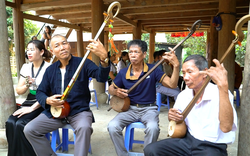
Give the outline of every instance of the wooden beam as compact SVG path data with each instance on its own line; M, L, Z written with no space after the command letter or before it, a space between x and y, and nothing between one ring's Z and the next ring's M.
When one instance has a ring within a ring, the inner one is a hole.
M79 26L73 24L62 22L56 20L44 18L37 16L32 15L23 13L23 18L31 20L43 22L52 24L60 26L65 27L76 29L78 30L79 28L80 30ZM87 29L83 28L83 31L88 31L89 33L89 29Z
M16 8L16 3L11 2L7 1L5 1L5 5L12 8Z
M134 27L136 27L137 24L135 24L137 23L132 20L128 18L127 17L120 14L119 14L114 18L116 18Z
M139 8L150 7L154 7L171 6L181 5L190 4L198 4L202 5L204 3L219 2L219 0L201 0L203 1L197 0L173 0L175 1L167 0L153 0L155 1L149 0L144 0L142 1L136 0L134 1L121 1L120 3L123 9L129 9L134 8L138 9Z
M214 3L206 3L202 5L200 4L192 4L178 5L170 6L152 7L147 7L139 9L122 9L121 12L124 15L139 15L144 14L142 15L154 14L163 13L178 12L193 11L197 11L214 10L218 10L218 3L216 2L212 2Z
M80 18L75 20L71 19L67 20L71 23L76 24L82 23L81 24L87 23L91 23L91 18Z
M70 23L75 24L82 24L83 27L91 27L91 19L87 18L81 18L77 19L74 20L72 19L67 19ZM130 24L124 23L124 22L117 19L115 19L113 23L113 25L114 27L119 26L127 26Z
M70 7L82 5L89 5L91 4L91 0L70 0L72 1L66 0L52 0L54 1L43 2L27 4L22 4L21 7L21 11L26 11L35 10L33 11L40 10L51 9L52 7L56 8L65 7Z
M53 17L56 19L76 19L81 18L79 19L83 18L86 19L87 18L91 18L91 13L75 13L73 14L69 13L65 13L67 14L54 15Z
M142 24L144 25L149 24L166 23L164 24L170 23L168 24L175 23L180 23L193 22L197 20L197 17L193 18L181 18L167 19L161 20L163 19L157 19L153 20L155 19L148 20L144 19L146 20L142 20ZM199 19L203 21L209 21L210 17L200 17Z
M68 38L73 30L74 29L70 28L65 36L67 38Z
M32 3L37 2L43 2L52 1L50 0L22 0L22 4Z
M187 28L181 28L183 27L176 28L162 27L154 27L155 31L158 32L187 32L188 31ZM196 31L198 32L202 32L207 31L207 28L200 28L200 29Z
M198 17L196 18L203 17L208 17L215 16L218 12L218 10L214 10L210 11L211 10L207 11L197 11L183 12L167 13L155 14L145 15L141 15L131 16L132 19L137 20L145 20L145 19L149 20L156 19L167 19L184 18L191 18Z
M91 13L91 5L86 5L84 6L71 7L63 8L54 8L50 10L40 10L36 11L36 14L41 15L58 15L68 13Z
M132 31L133 27L131 26L125 26L123 27L115 27L112 29L112 33L113 31L122 30L130 30L131 29ZM107 27L106 26L104 30L106 31L109 31L109 28Z
M140 15L130 16L131 19L136 20L156 20L163 19L168 20L166 19L172 20L181 18L182 19L187 18L185 19L194 18L202 18L207 17L209 20L211 16L215 16L218 12L218 10L209 10L207 11L197 11L179 12L174 12L166 13L156 14L144 15ZM240 9L236 9L237 16L241 15L245 15L248 14L248 8L238 8Z
M120 13L118 13L118 14L115 18L120 20L128 24L133 26L134 27L138 26L137 25L137 23L127 17ZM108 8L108 6L106 5L104 5L104 10L107 10Z
M152 24L154 23L150 24L144 25L145 28L150 27L165 26L180 26L184 27L190 25L191 25L196 21L189 21L191 22L180 23L182 24L178 23L174 23L168 24L164 23L160 23ZM209 26L210 22L211 21L202 21L202 25L208 24Z
M187 29L192 27L192 24L187 25L189 24L185 25L186 26L159 26L147 27L149 28L157 30L158 29L169 29L167 28L171 29L175 29L186 30L188 31L189 30ZM207 25L203 25L198 29L209 29L210 27L210 25L205 26Z
M91 23L91 18L81 18L83 19L80 18L76 20L74 20L70 19L66 21L70 21L69 22L74 24L83 23L81 24L87 23Z
M118 21L113 23L112 24L114 28L117 27L123 26L122 27L124 26L127 27L128 26L132 26L130 25L129 25L123 22ZM91 23L82 23L81 25L84 27L91 27ZM80 23L81 23L81 20L77 21ZM108 27L108 25L105 26Z

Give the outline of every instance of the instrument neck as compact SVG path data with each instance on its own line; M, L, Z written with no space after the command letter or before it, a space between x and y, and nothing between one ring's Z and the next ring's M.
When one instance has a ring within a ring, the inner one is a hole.
M185 120L185 119L195 104L204 92L205 89L208 83L209 83L211 79L208 75L205 81L199 90L195 95L192 100L182 113L183 117L183 120Z

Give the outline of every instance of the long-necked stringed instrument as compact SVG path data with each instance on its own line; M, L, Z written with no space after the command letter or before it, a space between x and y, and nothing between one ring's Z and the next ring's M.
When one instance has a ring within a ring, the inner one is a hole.
M108 110L108 111L112 109L118 112L123 112L128 110L130 106L130 101L129 97L121 98L117 96L114 95L111 99L110 102L111 107ZM138 86L141 82L145 80L147 76L151 74L162 62L163 64L164 58L163 58L152 68L140 79L128 90L127 94L128 94ZM192 26L190 30L189 30L190 32L186 37L173 48L173 52L175 50L195 32L197 27L199 28L201 24L201 20L197 20Z
M55 107L51 106L50 110L53 117L56 118L66 118L69 114L70 110L70 106L68 102L66 100L68 95L76 81L87 58L90 53L90 50L88 50L84 56L78 67L73 76L67 87L64 92L61 98L61 100L63 100L65 101L63 105L63 107ZM104 28L107 22L115 17L116 17L119 12L121 7L120 3L116 1L116 2L111 3L107 11L107 15L104 21L98 31L94 39L96 41L100 34ZM116 7L117 7L115 15L113 15L112 9Z
M204 83L200 89L185 109L181 114L182 116L183 114L183 120L177 123L174 121L170 121L168 130L169 134L168 135L173 138L181 138L185 136L187 130L186 125L184 121L187 116L192 109L195 104L203 92L209 82L210 82L211 79L208 75ZM249 19L250 21L250 15L245 15L247 16L243 16L236 24L235 29L236 30L232 32L235 36L235 38L230 45L220 60L220 63L222 63L227 55L228 55L237 43L240 45L241 45L241 41L244 39L244 35L241 29L244 23L246 23Z

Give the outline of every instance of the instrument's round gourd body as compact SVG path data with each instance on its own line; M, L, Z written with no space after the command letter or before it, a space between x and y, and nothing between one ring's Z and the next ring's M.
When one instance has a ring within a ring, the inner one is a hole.
M184 121L180 123L176 123L175 121L170 121L169 124L168 133L171 138L183 138L186 134L187 129L186 125Z
M63 119L61 118L66 118L69 114L70 110L70 106L68 102L66 101L65 100L62 108L58 107L53 107L51 106L50 110L53 117L56 118Z
M110 105L112 108L114 110L118 112L124 112L128 110L130 106L130 99L128 97L124 98L121 98L117 96L113 96L110 100Z

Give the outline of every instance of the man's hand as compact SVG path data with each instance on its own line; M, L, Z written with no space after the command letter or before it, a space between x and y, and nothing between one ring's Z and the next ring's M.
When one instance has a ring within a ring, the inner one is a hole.
M117 89L116 90L116 96L121 97L119 98L124 98L128 96L127 91L129 90L119 88Z
M46 99L46 103L54 107L63 107L64 101L65 100L62 100L58 99L62 97L62 95L57 94L52 96L51 96Z
M216 67L210 67L208 70L204 71L200 71L200 73L206 74L210 77L212 81L220 87L226 87L226 91L228 87L227 71L224 67L224 65L220 63L217 59L213 59L214 64L215 62Z
M169 62L175 67L179 67L179 62L175 54L175 50L174 52L173 49L169 47L170 52L165 52L165 56L164 54L162 57Z
M181 115L181 113L178 109L174 108L172 108L169 110L168 117L169 121L171 121L172 120L177 122L183 120L183 115Z
M108 55L106 50L105 49L105 48L101 42L100 43L99 39L96 41L92 39L88 41L92 42L86 47L86 49L91 51L92 52L100 58L100 60L105 60L108 56L106 55Z

